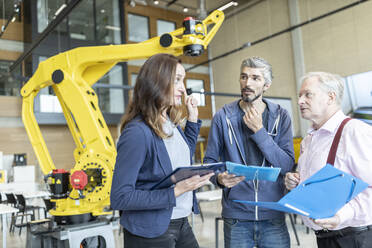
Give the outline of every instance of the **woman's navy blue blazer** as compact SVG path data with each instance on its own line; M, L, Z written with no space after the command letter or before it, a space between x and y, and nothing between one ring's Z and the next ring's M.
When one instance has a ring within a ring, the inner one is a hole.
M156 135L140 116L138 116L127 124L120 137L117 146L117 155L111 191L111 208L117 210L123 210L120 221L121 225L131 233L140 236L150 238L159 236L167 230L176 201L173 187L162 189L150 190L154 185L167 175L172 172L172 165L163 140ZM200 119L197 123L187 122L184 133L178 125L181 134L190 148L190 158L194 153L201 124ZM193 209L194 213L198 213L196 198L194 193Z

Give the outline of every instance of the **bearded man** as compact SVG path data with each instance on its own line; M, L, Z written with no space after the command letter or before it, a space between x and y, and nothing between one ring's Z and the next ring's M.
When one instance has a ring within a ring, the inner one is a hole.
M292 135L291 120L288 112L279 105L264 99L263 94L272 84L272 67L268 62L259 57L252 57L243 61L240 70L240 79L241 99L225 105L216 114L212 120L204 162L208 163L229 161L241 164L281 168L280 174L276 182L254 180L246 181L241 177L226 173L221 173L211 179L213 183L223 188L222 215L224 222L224 240L226 248L253 247L290 248L290 241L284 213L268 209L261 208L233 201L234 200L261 201L276 202L284 196L285 187L283 180L286 173L291 171L294 163L293 139Z

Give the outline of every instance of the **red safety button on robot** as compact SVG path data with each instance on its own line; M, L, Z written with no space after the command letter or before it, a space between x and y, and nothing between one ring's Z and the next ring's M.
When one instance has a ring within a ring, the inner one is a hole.
M71 176L70 178L70 182L73 188L75 189L82 190L87 185L88 181L88 177L86 173L84 171L80 170L79 171L75 171Z

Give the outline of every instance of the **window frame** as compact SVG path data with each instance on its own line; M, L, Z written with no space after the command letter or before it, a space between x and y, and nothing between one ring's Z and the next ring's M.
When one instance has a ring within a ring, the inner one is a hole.
M129 15L137 16L146 18L147 22L148 36L148 37L145 41L151 38L152 37L151 34L150 29L151 31L150 24L150 17L145 15L143 15L136 13L128 12L126 16L127 18L127 42L130 43L138 43L143 41L133 41L129 39L130 35L129 22Z
M101 42L86 40L71 39L69 34L68 15L66 18L67 31L67 35L63 35L59 37L56 33L50 33L46 39L37 47L33 51L32 56L32 75L36 70L39 63L38 58L41 56L51 57L57 54L77 47L86 46L109 45ZM65 125L66 121L63 113L50 113L40 112L40 98L39 95L35 98L34 107L34 113L37 120L38 124L55 125ZM36 39L40 34L37 28L37 0L30 0L32 27L32 39ZM125 25L124 6L124 0L119 0L117 4L119 10L120 34L122 43L125 42L126 38L124 30ZM105 120L108 125L115 125L120 123L121 118L124 113L112 113L102 112ZM126 86L128 83L126 63L118 63L118 65L122 66L123 80L123 86ZM123 89L124 103L126 107L128 103L128 90ZM96 13L95 8L98 0L93 0L92 5L93 3L94 24L96 21ZM98 88L93 85L93 89ZM54 44L59 44L59 47L58 47ZM115 86L111 88L115 89ZM96 27L95 29L94 28L96 34Z

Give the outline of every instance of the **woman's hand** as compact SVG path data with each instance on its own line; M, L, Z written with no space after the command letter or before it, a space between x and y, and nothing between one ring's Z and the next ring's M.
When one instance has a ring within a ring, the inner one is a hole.
M289 172L287 173L286 174L285 179L284 181L285 185L288 190L292 190L294 188L299 184L300 180L300 176L298 172L294 172L294 173Z
M192 96L187 96L186 92L184 93L185 103L187 108L188 116L188 121L196 123L198 119L198 109L197 107L198 103L197 99Z
M201 187L204 185L208 184L209 182L210 177L214 175L214 173L210 173L201 177L198 175L196 175L187 179L183 180L178 182L174 188L174 192L176 197L177 197L186 192L191 191L192 191Z
M218 174L217 179L218 183L224 186L229 188L233 187L245 179L245 177L243 176L237 176L233 174L228 174L225 170L225 172Z

